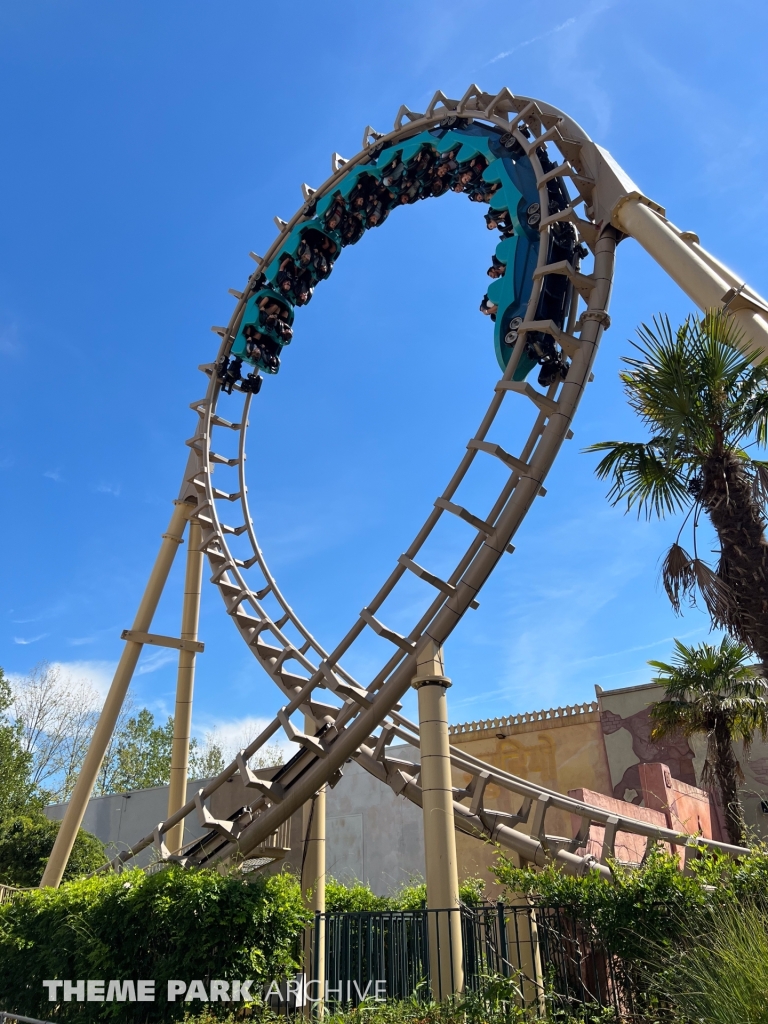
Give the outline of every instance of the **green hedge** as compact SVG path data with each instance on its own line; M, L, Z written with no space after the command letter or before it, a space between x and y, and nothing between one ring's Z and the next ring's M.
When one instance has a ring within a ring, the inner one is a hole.
M326 883L326 911L331 912L349 912L415 910L425 907L427 898L426 883L413 879L392 892L387 896L376 895L369 886L359 881L346 884L329 877ZM459 888L460 900L467 905L475 905L484 899L485 883L481 878L471 877L461 882Z
M60 822L47 819L42 813L33 812L8 819L0 824L0 883L20 887L33 887L39 884L59 830ZM107 859L103 843L95 836L80 828L63 876L68 881L93 872L103 865Z
M292 974L297 969L297 939L307 919L296 878L287 874L249 880L241 875L173 867L148 875L140 870L63 884L60 889L33 890L0 907L0 1005L2 1009L49 1020L106 1021L171 1021L183 1018L185 1005L164 1000L168 979L255 979L254 991L262 982ZM41 981L49 979L155 979L156 1003L102 1003L50 1002Z
M566 875L552 863L543 869L517 868L501 852L492 870L503 887L506 901L522 893L544 905L562 908L573 915L613 952L629 961L643 961L651 945L656 949L672 945L698 921L708 917L720 907L768 898L768 851L756 846L750 855L737 862L719 853L709 854L702 846L699 859L691 860L689 874L679 870L677 857L656 848L652 849L645 865L639 869L629 869L615 862L613 881L608 882L592 871L581 877Z

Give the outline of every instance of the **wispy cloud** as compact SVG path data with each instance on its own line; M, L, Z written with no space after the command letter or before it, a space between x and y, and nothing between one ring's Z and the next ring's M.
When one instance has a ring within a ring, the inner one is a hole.
M45 633L31 638L14 637L14 643L20 645L25 645L34 644L49 634Z
M121 488L119 484L113 485L101 483L96 486L95 491L98 493L102 493L111 495L115 497L119 497L121 492Z
M67 641L70 646L78 646L87 645L95 642L96 638L95 636L91 636L87 637L77 638L72 638Z
M64 682L70 682L73 686L78 683L88 682L101 700L106 694L112 681L117 662L94 660L76 660L74 661L55 661L50 663L51 669L58 670ZM13 682L25 678L24 673L16 672L10 672L7 677Z
M699 635L707 631L706 627L702 626L684 633L679 633L674 636L667 636L646 644L625 648L621 650L574 660L572 665L584 665L607 660L647 650L652 650L659 646L671 644L676 639L680 640Z
M560 24L545 32L530 38L516 45L509 50L502 52L498 54L488 62L486 66L497 62L510 56L514 53L561 31L576 23L577 18L571 17Z
M13 356L19 352L21 347L18 341L18 331L16 325L12 325L4 328L0 329L0 355Z
M170 663L178 660L178 653L169 649L161 649L150 652L145 646L141 662L136 673L138 675L145 675L157 671Z
M232 760L238 752L253 741L269 723L270 719L254 716L244 716L239 718L223 719L211 717L203 717L195 723L193 730L199 738L214 742L221 747L225 759ZM284 758L292 756L295 751L287 741L283 733L279 732L264 745L272 749L279 748Z
M117 663L105 660L75 660L71 661L59 661L52 663L53 667L58 668L64 678L74 682L85 681L91 684L101 698L105 696L112 682Z
M56 482L62 482L62 478L59 468L56 469L48 470L43 473L43 476Z

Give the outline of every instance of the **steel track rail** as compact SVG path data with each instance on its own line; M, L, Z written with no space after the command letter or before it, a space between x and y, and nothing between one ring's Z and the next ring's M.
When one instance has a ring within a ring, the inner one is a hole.
M422 115L401 108L392 131L382 136L366 127L362 149L353 159L332 158L333 173L317 190L303 189L307 201L287 223L276 218L280 232L240 294L227 328L216 329L222 338L216 361L200 368L209 375L207 394L191 406L198 414L183 497L195 496L206 554L227 610L255 658L287 699L287 704L241 755L180 810L112 863L119 866L153 843L164 858L169 857L162 838L173 825L195 811L209 830L211 838L188 845L177 860L208 863L253 851L323 785L337 777L350 757L396 792L420 805L419 767L387 756L386 745L394 736L418 746L418 728L398 713L399 703L411 683L415 650L430 639L443 644L477 597L534 502L561 447L591 375L592 364L608 318L617 232L594 222L596 184L581 151L592 143L578 125L554 107L504 90L492 97L472 85L461 100L450 100L438 91ZM496 384L487 409L453 475L411 543L380 588L331 653L317 641L286 600L261 551L250 512L245 468L247 429L253 396L245 394L237 423L218 416L220 389L214 366L228 354L259 273L281 249L294 226L307 217L311 204L336 189L351 169L370 160L372 146L394 145L438 124L447 117L477 120L513 134L534 168L542 211L549 211L547 182L556 176L571 180L567 208L541 217L538 261L524 323L503 378ZM452 765L473 780L454 792L456 828L483 839L491 839L540 865L552 858L575 874L593 868L606 873L618 830L677 845L692 845L690 837L602 810L521 780L452 746ZM574 283L567 327L555 335L572 362L566 379L543 392L512 378L524 349L526 331L545 328L534 322L543 280L548 272L568 272ZM458 514L475 533L451 574L442 581L416 563L420 551L445 514ZM432 602L405 637L393 631L375 617L408 572L418 574L437 591ZM510 473L486 517L457 509L452 500L477 458L500 457ZM546 266L548 233L561 218L570 220L594 257L590 274ZM367 685L357 682L340 662L366 629L372 629L392 644L392 655ZM277 787L257 782L246 765L250 757L282 728L300 751L279 774ZM235 822L215 821L204 803L213 792L238 771L259 794ZM493 428L503 402L512 398L533 411L533 425L519 455L508 453ZM546 814L552 808L578 815L583 824L576 838L547 835ZM524 798L518 815L505 814L484 806L489 782ZM602 865L578 853L592 821L605 827ZM214 486L212 475L215 466L236 468L237 489L228 493ZM314 720L320 738L305 736L290 723L290 715L300 711ZM238 504L243 522L234 528L221 520L219 507ZM563 162L545 171L539 156L548 147L558 148ZM235 455L218 451L221 436L238 435ZM741 855L743 849L698 838L694 843ZM229 537L244 538L248 553L236 552ZM269 615L265 602L276 602L281 614ZM576 321L580 293L587 307ZM319 700L319 689L335 703Z

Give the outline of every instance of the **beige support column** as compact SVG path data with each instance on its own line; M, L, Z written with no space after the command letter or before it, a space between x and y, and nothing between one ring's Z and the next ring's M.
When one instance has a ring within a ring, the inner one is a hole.
M59 886L117 720L143 645L134 641L126 641L111 685L41 881L40 886ZM131 629L141 632L148 632L177 550L182 541L184 529L194 506L186 502L176 500L168 530L163 536L162 543Z
M429 915L429 931L431 982L434 999L443 999L453 993L462 991L464 985L459 891L449 741L446 691L451 682L445 675L442 649L433 641L417 655L417 670L412 682L418 693L421 763L421 779L428 911L437 910L443 913Z
M315 935L316 913L324 914L326 907L326 795L327 787L323 786L311 801L303 806L303 825L304 847L302 854L301 883L305 904L312 915L312 922L305 932L304 953L304 965L306 982L320 982L309 989L308 995L321 1001L311 1004L305 1001L305 1013L310 1014L314 1005L316 1011L322 1014L325 976L325 921L322 917ZM309 716L305 716L305 732L312 736L316 730L315 723ZM313 954L313 934L316 947Z
M169 792L167 818L179 810L186 802L189 754L196 655L195 651L182 649L179 654ZM197 640L198 632L203 563L202 542L202 531L199 523L192 518L189 528L184 595L180 639L185 640ZM176 852L183 846L184 824L183 819L166 834L166 845L171 854Z
M757 348L764 356L768 356L768 313L762 313L756 308L751 308L748 299L741 295L726 299L726 295L733 287L731 281L718 272L716 261L706 262L664 218L635 196L627 196L613 211L613 222L620 230L636 239L665 271L702 310L718 309L726 305L741 328L749 348Z

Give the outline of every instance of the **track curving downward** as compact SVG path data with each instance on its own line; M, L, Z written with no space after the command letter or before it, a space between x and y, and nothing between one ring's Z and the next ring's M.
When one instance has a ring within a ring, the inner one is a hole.
M280 826L325 783L333 785L351 757L397 793L420 805L420 766L388 756L388 744L396 737L418 747L418 727L399 714L399 703L411 684L417 651L426 644L445 642L507 551L523 518L539 496L586 387L608 315L618 231L595 221L597 181L585 156L596 147L562 111L505 90L493 96L472 86L460 101L436 93L424 114L401 108L392 131L383 135L366 128L361 152L348 161L333 154L331 177L315 191L303 185L304 203L288 223L276 218L279 234L250 277L226 328L215 328L222 340L216 360L200 368L209 376L206 396L191 405L198 416L181 500L193 501L214 582L234 623L255 658L279 688L285 702L264 732L191 802L113 862L120 865L151 844L167 859L163 835L186 814L195 813L210 832L173 859L200 864L262 852ZM248 414L262 381L256 372L275 373L293 336L295 307L305 304L341 252L400 206L452 188L489 207L486 219L500 234L494 257L496 277L483 304L495 317L495 346L503 376L492 384L489 404L454 473L407 550L393 559L393 570L332 651L326 650L296 615L272 575L258 543L248 505L245 468ZM456 827L481 839L491 839L540 865L553 858L574 874L593 869L608 875L617 831L686 844L689 838L596 808L529 783L452 747L452 766L471 781L453 790ZM458 517L466 527L468 545L451 573L442 579L419 561L421 549L444 515ZM505 470L506 480L490 509L464 509L453 500L477 459L496 459ZM407 575L418 577L433 596L427 609L404 634L387 626L385 604ZM364 632L371 630L389 644L390 654L372 679L355 680L341 661ZM228 821L215 820L205 804L210 794L238 771L255 796L251 804ZM298 751L269 783L254 778L248 759L281 729ZM510 452L495 420L504 402L512 401L530 416L531 430L521 450ZM552 807L578 814L583 824L575 838L548 835L545 818ZM509 815L486 805L489 783L520 796L520 811ZM580 853L591 821L606 827L602 863ZM315 723L312 735L302 732L293 719L299 712ZM538 364L538 387L525 379ZM737 855L739 848L703 841Z

